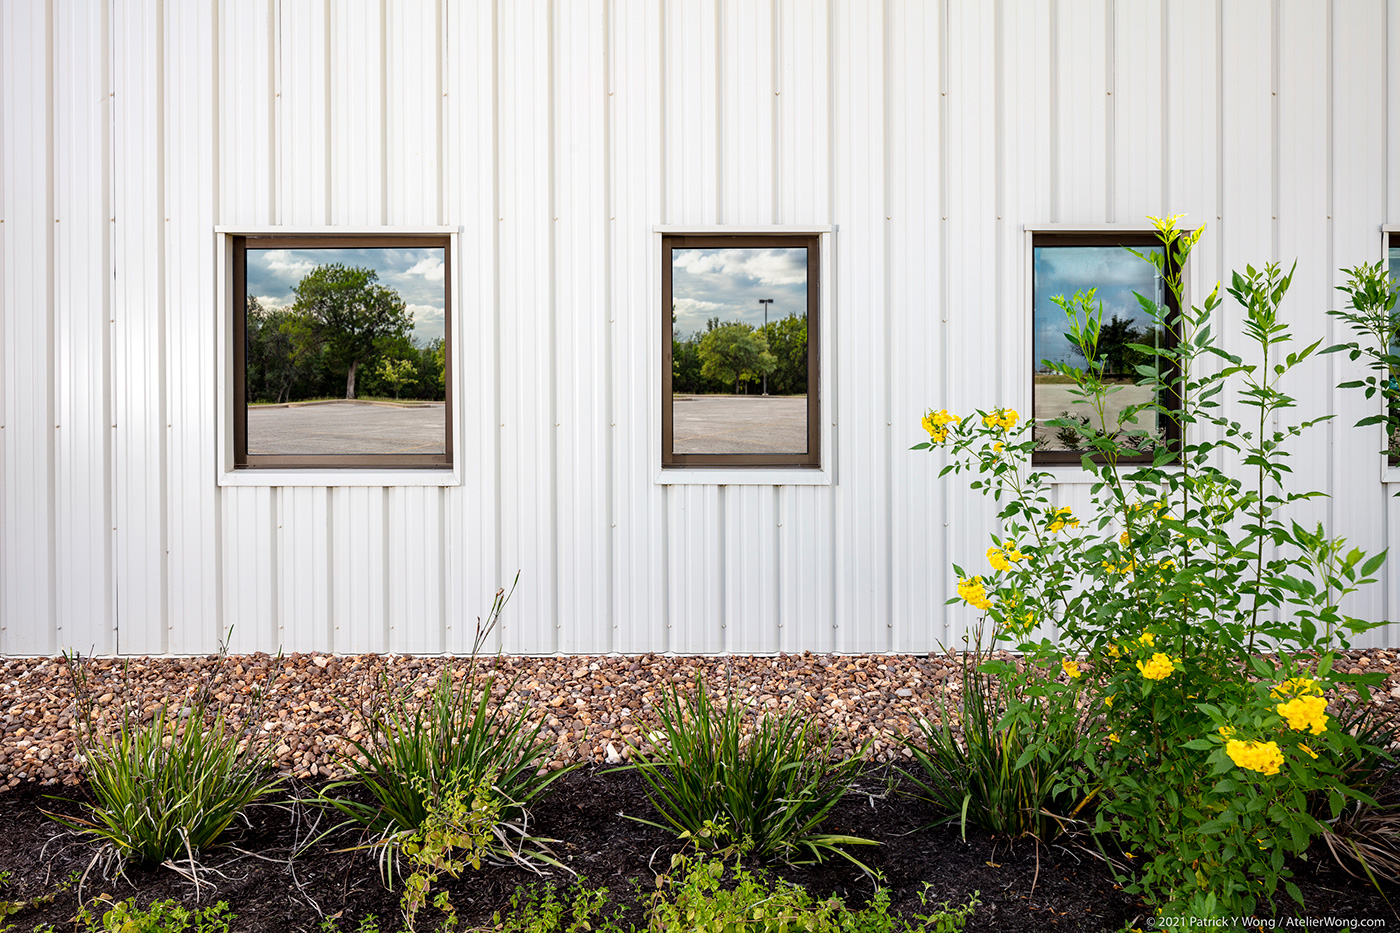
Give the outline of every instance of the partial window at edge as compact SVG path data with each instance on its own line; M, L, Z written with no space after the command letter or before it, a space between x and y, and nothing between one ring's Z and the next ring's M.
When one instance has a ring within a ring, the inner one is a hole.
M663 236L663 305L662 463L664 467L819 467L819 237L815 235L689 236Z
M237 468L413 468L448 468L452 464L450 254L447 236L390 237L248 236L234 239L234 461Z

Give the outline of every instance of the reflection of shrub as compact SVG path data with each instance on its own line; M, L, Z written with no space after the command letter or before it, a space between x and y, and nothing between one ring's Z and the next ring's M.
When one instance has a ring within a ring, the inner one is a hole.
M1067 411L1061 411L1060 420L1073 421L1079 424L1077 428L1068 424L1061 425L1056 432L1056 437L1060 444L1067 449L1077 449L1081 446L1083 439L1083 434L1088 432L1090 421L1088 417L1077 415L1072 415Z

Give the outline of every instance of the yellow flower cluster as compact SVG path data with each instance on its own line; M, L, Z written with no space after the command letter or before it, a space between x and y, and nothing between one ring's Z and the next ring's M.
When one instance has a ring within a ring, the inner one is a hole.
M1075 528L1079 526L1079 520L1073 517L1069 507L1056 508L1048 529L1053 533L1057 533L1066 527Z
M1077 662L1067 658L1062 660L1062 668L1065 674L1071 679L1076 679L1080 677L1081 673Z
M1106 647L1106 652L1112 657L1116 659L1120 656L1120 649L1118 645L1110 642Z
M1271 689L1270 694L1273 699L1279 700L1290 698L1313 695L1321 695L1321 690L1316 681L1303 675L1283 681Z
M1000 571L1006 571L1011 569L1011 564L1015 562L1028 559L1027 555L1021 552L1012 541L1006 541L1004 547L992 547L987 550L986 556L993 569Z
M1119 535L1119 543L1124 547L1128 547L1130 543L1130 537L1129 532L1125 530Z
M1108 737L1109 741L1116 744L1120 742L1119 734L1115 732L1111 732Z
M1174 673L1174 663L1166 654L1158 652L1147 662L1137 661L1136 666L1144 678L1151 680L1162 680Z
M1104 699L1104 703L1107 708L1112 708L1114 701L1115 695L1107 695Z
M1263 742L1243 741L1231 738L1227 741L1226 748L1227 754L1238 767L1259 772L1267 776L1277 774L1283 761L1283 755L1277 744L1273 741Z
M1310 731L1314 736L1326 731L1328 719L1326 712L1327 701L1321 695L1301 696L1278 705L1277 710L1287 721L1290 728L1296 731Z
M999 454L1003 452L1004 448L1004 442L998 441L993 444L992 450L995 454Z
M1012 409L997 409L989 415L982 415L983 426L988 427L996 426L1004 431L1009 431L1015 426L1019 418L1018 413Z
M1110 574L1127 574L1136 570L1136 562L1129 559L1121 562L1107 561L1103 561L1102 565L1106 572Z
M947 424L958 421L957 417L949 414L945 408L935 412L929 411L922 420L922 425L929 434L932 442L940 444L946 441L948 436Z
M1155 647L1155 634L1150 631L1144 631L1138 640L1140 644L1149 647Z
M987 595L980 576L975 576L969 579L963 579L959 581L957 588L958 595L966 602L979 609L985 611L990 609L992 605Z

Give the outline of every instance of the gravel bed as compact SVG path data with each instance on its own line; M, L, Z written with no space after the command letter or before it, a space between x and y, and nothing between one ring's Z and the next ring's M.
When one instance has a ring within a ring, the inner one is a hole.
M870 758L883 762L906 754L896 738L912 731L918 717L935 718L942 692L956 687L958 658L945 655L803 655L768 657L622 656L498 657L483 661L482 668L499 670L496 688L512 708L523 703L553 746L550 768L587 760L618 762L630 756L630 746L645 747L645 737L655 725L654 706L671 683L689 686L701 671L711 692L721 698L730 692L746 699L756 711L801 707L815 714L823 734L833 736L833 754L846 755L870 738ZM362 736L364 706L382 696L385 685L425 696L445 663L463 671L466 661L420 656L291 654L280 658L256 654L230 657L95 659L85 662L91 693L100 715L113 715L126 704L148 716L159 706L193 694L208 678L214 695L235 720L246 712L259 685L269 684L260 717L280 771L302 779L342 775L344 756L354 751L347 740ZM0 791L28 782L76 784L81 770L73 746L74 688L63 658L11 658L0 660ZM1338 666L1351 672L1386 671L1385 685L1374 694L1378 704L1400 708L1400 666L1395 649L1348 651Z

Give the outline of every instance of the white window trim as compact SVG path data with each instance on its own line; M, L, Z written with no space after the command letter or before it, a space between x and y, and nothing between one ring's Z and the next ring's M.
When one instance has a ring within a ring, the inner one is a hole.
M649 359L649 382L646 388L650 408L649 453L655 485L834 486L835 482L834 446L832 440L836 424L832 374L835 319L833 276L836 263L833 256L835 225L655 225L653 231L650 271L650 294L654 295L648 310ZM822 422L819 426L820 468L810 469L775 466L764 467L662 468L662 442L660 388L663 373L661 305L663 300L661 271L663 236L674 235L819 235L820 277L817 296L819 312L819 356L818 389Z
M451 351L454 362L451 385L447 387L453 398L453 462L450 469L369 469L352 467L316 469L235 469L233 434L234 411L233 280L233 239L238 236L447 236L453 262L458 262L460 226L405 227L401 226L358 227L338 226L218 226L214 228L216 239L217 311L219 318L216 345L217 482L219 486L272 487L311 486L459 486L462 482L462 462L464 454L463 417L463 326L453 326ZM462 275L452 275L450 302L452 312L460 320L462 304Z

